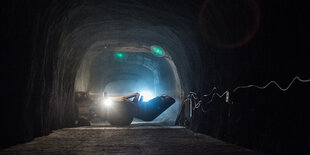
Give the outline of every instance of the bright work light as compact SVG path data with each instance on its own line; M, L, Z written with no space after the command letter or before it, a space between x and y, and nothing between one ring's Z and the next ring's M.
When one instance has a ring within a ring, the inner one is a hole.
M111 98L107 98L105 99L104 99L102 103L103 103L103 106L107 107L105 108L110 108L112 105L112 99Z
M142 96L143 96L143 101L147 102L148 101L154 98L154 94L150 91L143 91L139 94Z

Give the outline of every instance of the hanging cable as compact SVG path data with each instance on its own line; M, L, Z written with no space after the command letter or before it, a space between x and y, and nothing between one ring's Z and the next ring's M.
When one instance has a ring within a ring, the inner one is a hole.
M235 92L239 89L242 89L254 87L260 89L264 89L268 87L269 85L273 83L274 84L282 91L287 91L289 89L296 79L300 81L301 82L305 83L306 82L310 82L310 79L304 80L300 79L297 75L296 77L294 77L292 81L290 83L286 88L282 88L276 81L271 81L264 86L262 87L254 85L243 86L239 86L234 89L233 92Z
M240 86L236 87L233 91L233 93L240 89L244 89L253 87L259 89L264 89L268 88L271 84L275 84L281 91L286 91L291 87L293 83L297 80L303 83L305 83L310 82L310 79L302 79L298 76L295 76L292 80L287 87L284 88L279 85L276 81L271 81L266 84L267 85L261 86L254 85ZM234 102L230 102L230 98L229 97L230 93L227 89L224 93L220 94L216 92L213 92L218 89L215 87L213 87L210 93L204 95L202 96L207 97L211 95L212 95L211 99L207 102L205 103L208 104L212 102L213 102L214 96L216 95L220 98L222 98L225 94L226 96L226 102L231 104ZM190 92L187 99L183 100L185 101L183 102L194 99L197 101L198 99L197 94L194 92ZM195 104L193 110L198 109L201 105L202 101L201 100L196 103L195 101L194 104ZM206 111L202 108L201 108L204 113ZM193 103L193 101L189 102L192 103Z

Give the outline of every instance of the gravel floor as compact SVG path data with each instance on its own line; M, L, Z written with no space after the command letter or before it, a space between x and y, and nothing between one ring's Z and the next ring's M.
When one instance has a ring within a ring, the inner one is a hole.
M67 128L54 131L54 132L47 136L37 138L30 142L14 146L1 151L0 154L259 154L250 150L230 144L225 143L219 140L200 134L195 133L185 128L174 126L142 126L120 127L94 126L89 127Z

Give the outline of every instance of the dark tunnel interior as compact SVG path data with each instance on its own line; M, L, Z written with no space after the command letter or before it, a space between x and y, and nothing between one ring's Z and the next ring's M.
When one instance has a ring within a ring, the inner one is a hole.
M1 69L2 73L1 106L1 149L31 140L36 137L47 135L54 130L73 126L78 114L75 109L75 91L88 91L96 93L108 92L112 97L137 92L148 91L155 95L166 94L176 99L176 103L154 121L168 122L172 125L185 126L195 132L206 134L224 141L255 150L275 154L310 154L310 114L308 108L310 87L310 69L308 38L310 25L309 10L305 0L292 1L286 0L156 0L149 1L139 0L13 0L1 2ZM235 91L236 87L249 85L264 86L273 79L281 88L286 88L297 75L289 90L281 91L274 83L263 89L252 87ZM191 113L190 119L186 120L186 99L193 97L195 101L201 100ZM165 50L164 56L155 56L151 49L155 44ZM220 94L229 91L229 98L216 96L214 92ZM213 91L212 98L206 95Z

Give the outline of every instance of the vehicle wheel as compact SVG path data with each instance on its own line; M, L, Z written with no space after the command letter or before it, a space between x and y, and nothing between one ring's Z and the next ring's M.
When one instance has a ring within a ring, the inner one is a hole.
M115 103L114 103L112 107L108 109L107 114L107 119L110 124L116 126L129 126L133 120L134 112L134 108L132 104L117 102Z

